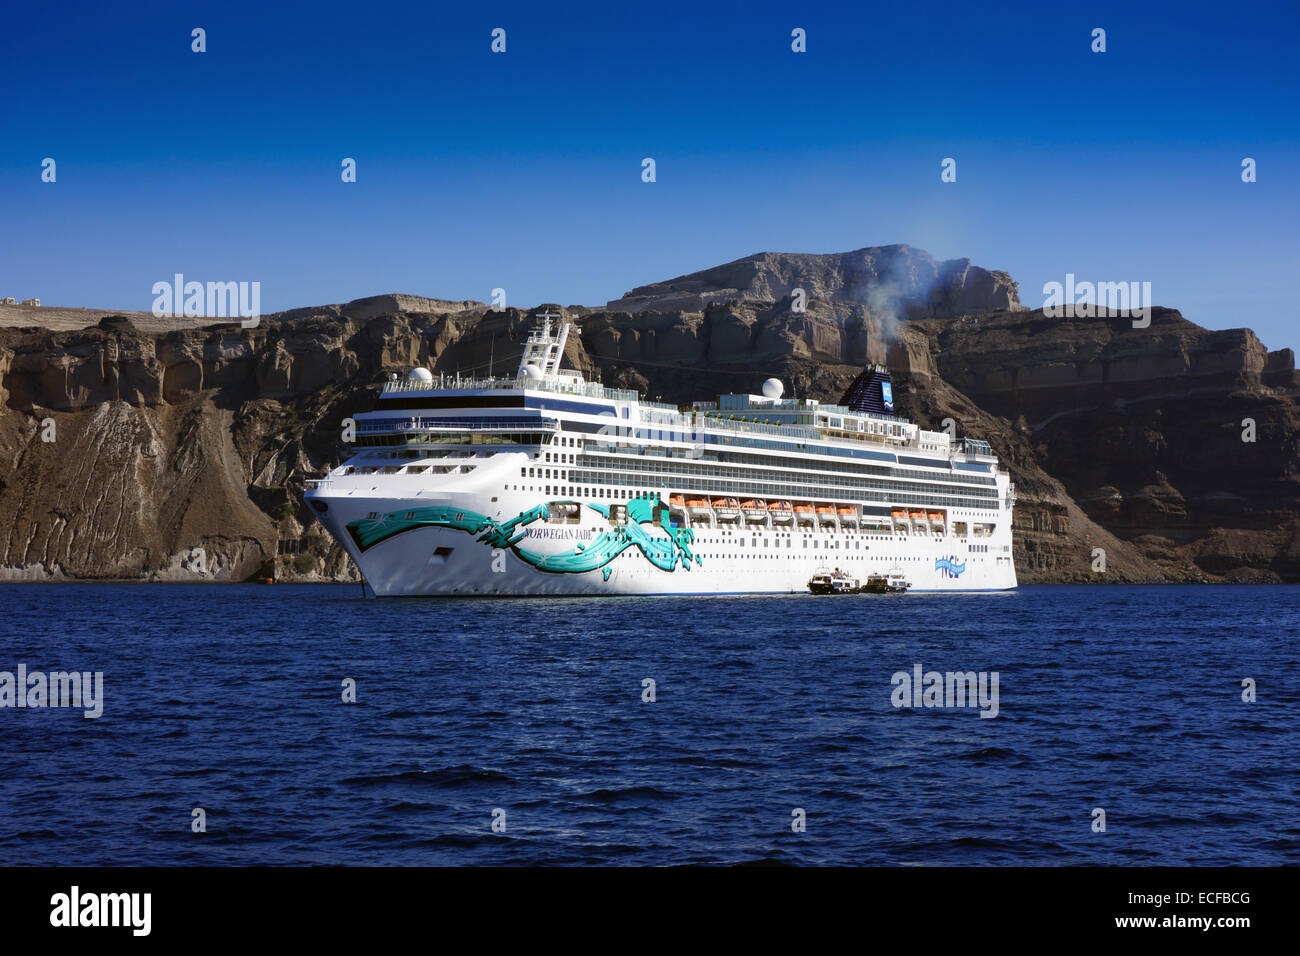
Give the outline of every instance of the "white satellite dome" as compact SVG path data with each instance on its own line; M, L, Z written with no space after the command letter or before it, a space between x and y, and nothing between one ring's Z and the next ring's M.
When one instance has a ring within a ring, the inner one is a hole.
M527 378L535 381L543 378L543 373L535 364L529 363L523 367L522 374Z
M433 379L432 373L428 369L421 367L411 369L407 376L407 380L413 382L430 383Z
M771 399L779 399L783 393L783 384L778 378L769 378L762 384L762 393L764 397Z

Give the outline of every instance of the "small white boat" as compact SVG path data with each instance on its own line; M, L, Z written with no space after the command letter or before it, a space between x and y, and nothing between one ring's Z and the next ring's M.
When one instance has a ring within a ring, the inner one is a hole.
M870 574L862 590L871 593L905 593L911 586L902 572L892 571L886 574Z
M838 569L830 570L823 568L816 571L809 582L809 590L814 594L855 594L859 592L860 586L858 579Z

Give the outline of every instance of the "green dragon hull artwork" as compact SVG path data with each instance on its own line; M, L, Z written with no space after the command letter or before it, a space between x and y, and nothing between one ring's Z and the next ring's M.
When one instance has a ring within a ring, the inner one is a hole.
M543 553L521 546L520 542L527 538L527 525L547 518L547 505L538 505L501 524L485 515L448 506L437 506L391 512L376 517L349 522L345 527L361 553L394 536L423 527L440 527L458 530L474 536L490 549L509 549L520 559L540 571L559 574L578 573L602 570L604 579L608 581L611 570L609 564L629 547L636 547L655 567L671 572L679 566L686 570L702 564L701 558L690 550L695 536L690 529L658 525L668 534L667 538L651 536L641 525L655 523L656 510L661 514L667 510L659 498L637 497L626 502L627 521L594 534L591 540L565 553ZM611 506L587 503L585 507L609 520Z

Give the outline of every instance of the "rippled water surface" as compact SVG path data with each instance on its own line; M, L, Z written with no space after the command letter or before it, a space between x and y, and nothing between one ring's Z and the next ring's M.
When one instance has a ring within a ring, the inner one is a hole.
M1300 862L1300 651L1300 587L1030 587L1004 594L815 597L362 601L358 586L0 585L0 671L102 670L105 714L92 721L76 710L0 709L0 864L444 864L745 862L943 864L1272 864ZM999 714L982 720L977 709L894 708L891 676L917 664L928 670L999 672ZM195 807L207 811L207 833L190 832ZM341 702L343 679L356 680L358 703ZM1242 702L1242 679L1256 681L1258 701ZM793 808L806 811L807 832L792 832ZM1094 807L1106 812L1106 833L1092 832ZM496 808L505 810L505 833L490 829ZM654 679L657 701L642 702L646 678Z

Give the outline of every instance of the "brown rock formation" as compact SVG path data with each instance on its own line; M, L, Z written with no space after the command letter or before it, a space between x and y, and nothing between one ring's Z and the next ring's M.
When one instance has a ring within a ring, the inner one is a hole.
M1156 308L1149 328L1134 328L1129 318L1050 319L1038 312L988 317L976 322L918 322L938 355L938 373L985 409L1002 416L1026 416L1043 468L1060 477L1067 492L1093 520L1145 549L1148 556L1221 576L1252 569L1296 581L1298 570L1288 546L1300 508L1300 382L1290 350L1269 353L1250 330L1208 331L1187 321L1176 311ZM1213 541L1226 545L1217 554Z
M633 312L651 310L663 312L703 311L711 302L734 301L777 303L790 300L796 288L802 288L808 297L834 307L866 306L877 319L887 312L906 319L923 315L952 315L1020 309L1017 285L1006 272L991 272L972 265L968 259L937 261L927 253L902 244L824 255L761 253L707 270L637 288L607 305L607 310Z

